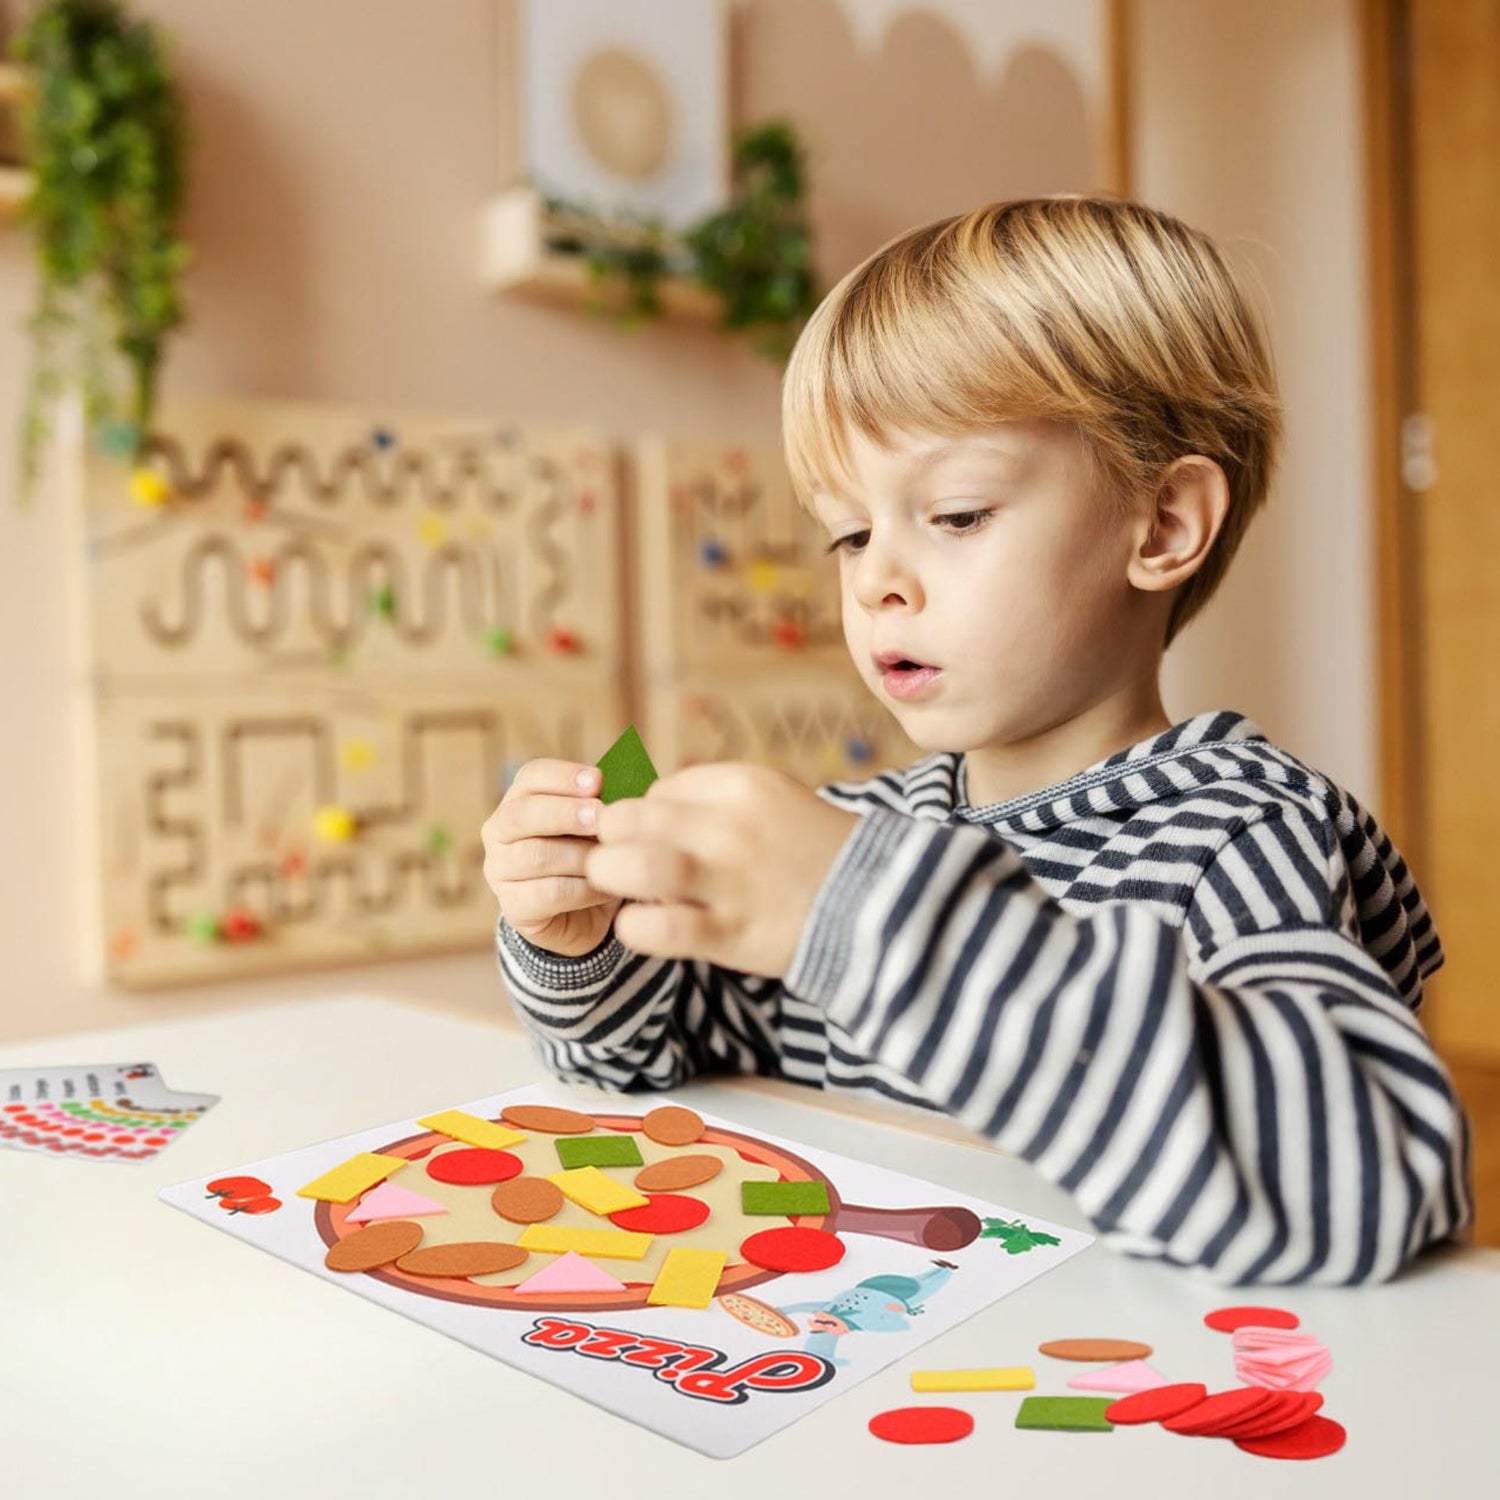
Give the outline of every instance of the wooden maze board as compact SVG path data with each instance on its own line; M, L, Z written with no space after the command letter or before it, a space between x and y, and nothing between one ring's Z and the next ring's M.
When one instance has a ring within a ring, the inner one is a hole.
M143 497L128 460L79 444L72 467L82 659L78 676L96 930L88 945L93 973L114 982L147 986L490 942L496 904L483 879L480 829L519 762L541 754L595 761L624 725L616 461L594 434L443 417L238 402L165 408L145 459L162 492Z
M659 767L723 760L750 760L771 764L809 785L868 776L920 757L890 712L875 698L850 661L842 630L837 558L825 554L816 522L799 507L780 453L775 447L732 446L651 436L636 445L635 506L639 519L637 583L643 735Z

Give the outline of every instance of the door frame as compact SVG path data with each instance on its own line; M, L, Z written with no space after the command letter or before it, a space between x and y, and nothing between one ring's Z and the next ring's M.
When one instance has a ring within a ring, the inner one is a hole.
M1410 56L1408 0L1360 0L1359 14L1366 176L1372 482L1374 507L1378 753L1381 819L1410 865L1422 866L1427 828L1423 806L1425 726L1421 712L1423 615L1415 506L1420 503L1403 474L1404 423L1421 408L1416 382L1416 329L1410 112L1406 64Z

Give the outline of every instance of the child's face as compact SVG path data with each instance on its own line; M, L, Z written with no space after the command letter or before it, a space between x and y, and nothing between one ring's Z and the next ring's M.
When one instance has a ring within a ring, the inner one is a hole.
M924 749L962 751L1011 744L1043 734L1157 668L1163 620L1160 598L1140 593L1126 578L1138 527L1109 496L1096 493L1083 440L1062 424L1030 420L1007 422L963 438L915 432L897 434L890 449L851 432L851 488L846 494L817 493L813 504L829 541L839 540L844 633L858 671L914 743ZM884 672L873 657L889 651L938 669L930 673Z

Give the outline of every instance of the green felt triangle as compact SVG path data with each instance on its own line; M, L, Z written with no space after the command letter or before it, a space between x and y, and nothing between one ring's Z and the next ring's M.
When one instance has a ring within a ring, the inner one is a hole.
M597 763L602 772L601 800L606 803L642 795L659 776L635 728L632 724L605 753Z

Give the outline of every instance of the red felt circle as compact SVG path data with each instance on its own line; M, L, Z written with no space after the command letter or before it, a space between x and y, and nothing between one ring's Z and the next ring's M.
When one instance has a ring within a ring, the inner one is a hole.
M1216 1331L1231 1333L1245 1326L1294 1329L1300 1326L1300 1319L1294 1314L1286 1310L1270 1307L1238 1306L1218 1309L1206 1315L1203 1321L1206 1326Z
M968 1436L974 1429L974 1420L971 1414L958 1408L936 1406L892 1409L878 1414L869 1421L868 1428L873 1435L889 1442L905 1444L927 1444L952 1442Z
M508 1180L522 1173L523 1165L521 1159L509 1152L483 1148L469 1148L464 1150L448 1151L433 1157L426 1163L426 1171L435 1181L464 1185L490 1185Z
M1258 1438L1236 1439L1236 1446L1247 1452L1261 1456L1286 1459L1311 1459L1330 1455L1343 1447L1347 1436L1345 1428L1337 1422L1322 1416L1313 1416L1298 1426L1282 1433Z
M626 1231L646 1233L674 1233L692 1229L703 1223L710 1215L709 1205L701 1200L683 1194L646 1194L649 1200L647 1205L621 1210L607 1216L615 1226Z
M1323 1397L1317 1392L1277 1391L1277 1404L1234 1425L1221 1431L1217 1435L1234 1439L1258 1439L1286 1432L1306 1422L1323 1405Z
M1113 1425L1128 1425L1161 1421L1181 1414L1202 1403L1208 1394L1205 1386L1200 1383L1180 1383L1155 1388L1128 1395L1116 1401L1104 1411L1105 1418Z
M845 1245L836 1236L823 1230L806 1227L781 1227L758 1232L747 1237L740 1246L740 1253L744 1260L763 1269L780 1272L810 1272L828 1268L841 1261L845 1253Z
M1256 1412L1268 1411L1276 1403L1275 1392L1256 1387L1238 1387L1209 1395L1198 1405L1161 1423L1167 1430L1184 1435L1215 1436L1220 1429Z

